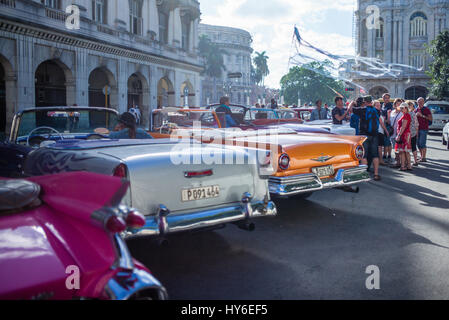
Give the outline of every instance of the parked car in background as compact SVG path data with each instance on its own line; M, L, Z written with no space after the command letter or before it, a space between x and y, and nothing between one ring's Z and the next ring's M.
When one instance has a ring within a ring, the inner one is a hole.
M340 135L353 136L357 133L356 132L354 128L350 127L350 123L346 121L343 121L343 124L339 125L340 124L333 124L332 120L314 120L316 121L307 122L307 126L308 125L321 128L326 130L333 134Z
M299 132L324 133L328 133L330 132L317 127L313 127L302 124L305 122L296 116L298 115L292 110L283 108L277 109L255 108L249 108L239 105L231 104L230 106L235 118L240 119L240 124L238 127L244 130L252 130L276 128L287 128ZM218 115L218 123L220 128L226 128L226 122L223 116ZM209 105L207 109L215 111L220 106L217 104Z
M119 235L127 227L140 228L145 221L142 215L133 209L119 205L128 188L128 183L118 178L83 172L77 172L22 179L0 179L0 299L13 300L61 300L84 299L149 299L162 300L168 298L164 287L151 274L147 268L132 258L125 243Z
M173 108L158 111L151 134L158 139L178 137L189 137L209 144L230 144L238 146L264 148L271 151L277 150L276 159L276 171L270 176L269 185L271 196L286 197L300 195L304 196L316 191L328 188L345 188L358 183L369 181L370 177L366 166L360 166L359 161L363 158L364 152L363 143L367 137L357 136L342 136L325 133L299 133L293 130L282 127L263 129L244 130L240 128L221 128L219 116L213 110L194 110Z
M443 145L446 145L448 150L449 150L449 123L448 121L442 131L442 141Z
M445 125L449 122L449 101L442 101L430 100L425 103L425 107L427 107L431 110L433 118L432 124L429 126L429 130L434 130L439 131L443 129Z

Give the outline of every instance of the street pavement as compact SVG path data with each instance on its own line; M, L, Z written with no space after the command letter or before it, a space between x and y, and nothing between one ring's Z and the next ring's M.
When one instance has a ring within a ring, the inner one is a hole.
M171 299L276 299L449 299L449 151L441 143L441 134L429 135L428 163L422 165L411 173L385 167L381 168L382 181L362 184L360 194L348 193L338 190L328 190L316 193L306 200L287 200L277 201L279 213L276 218L263 218L256 220L256 230L252 232L243 231L231 224L222 230L171 236L169 246L159 246L146 238L135 239L128 242L133 255L145 264L166 287ZM380 289L368 290L365 284L367 277L366 268L372 264L380 268Z

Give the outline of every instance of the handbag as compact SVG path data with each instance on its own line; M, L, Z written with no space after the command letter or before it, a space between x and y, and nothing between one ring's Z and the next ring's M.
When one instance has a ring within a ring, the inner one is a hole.
M396 143L399 144L404 144L403 136L398 137L396 139Z

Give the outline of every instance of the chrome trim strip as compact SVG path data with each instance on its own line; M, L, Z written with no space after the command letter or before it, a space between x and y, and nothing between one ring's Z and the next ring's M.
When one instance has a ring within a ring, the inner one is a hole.
M371 177L367 171L367 165L361 165L357 167L346 169L339 169L335 175L335 178L327 179L321 179L313 173L287 177L271 177L269 180L269 189L271 194L275 196L289 196L331 188L348 186L359 183L370 181Z
M252 201L254 202L243 203L232 206L225 207L190 213L186 213L168 214L164 219L162 225L160 219L158 219L158 215L146 216L147 222L143 228L138 230L132 230L126 233L126 238L131 238L139 236L157 236L169 233L181 232L218 225L225 224L241 220L250 219L265 216L273 216L277 215L277 210L275 204L271 201Z
M168 300L168 295L166 290L155 277L143 270L138 269L134 269L130 275L134 283L129 286L125 286L117 281L116 278L111 278L108 282L106 286L106 291L109 295L112 300L127 300L139 292L144 291L149 289L153 289L157 292L158 300Z

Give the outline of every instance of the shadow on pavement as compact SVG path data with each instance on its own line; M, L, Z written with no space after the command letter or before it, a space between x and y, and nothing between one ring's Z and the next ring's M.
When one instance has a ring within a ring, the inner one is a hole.
M409 262L401 249L412 244L420 244L438 246L427 239L414 233L394 220L372 217L361 214L353 214L346 211L333 210L310 201L298 200L278 201L279 217L256 220L256 231L252 233L244 232L231 225L221 231L173 235L168 247L159 247L145 238L128 241L133 256L145 264L166 287L172 299L368 299L401 299L414 298L415 292L411 292L407 286L406 272ZM366 267L375 264L382 269L382 290L374 292L365 289Z

